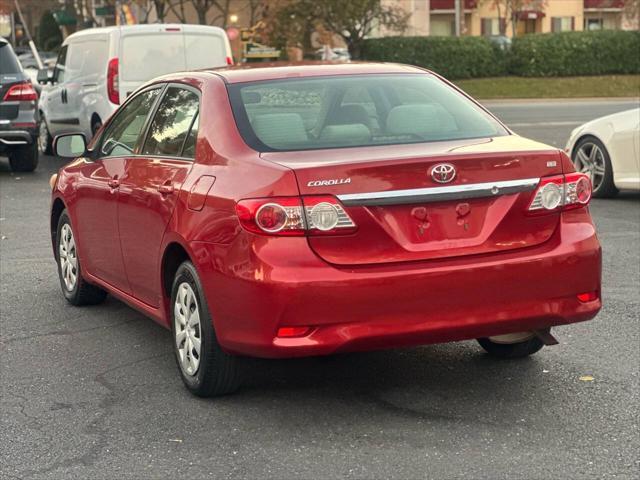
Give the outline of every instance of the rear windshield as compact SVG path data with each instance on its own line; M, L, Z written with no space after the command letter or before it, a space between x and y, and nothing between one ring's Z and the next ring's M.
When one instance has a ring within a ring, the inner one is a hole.
M235 119L240 132L247 144L257 151L286 151L416 143L508 135L507 131L492 117L464 96L434 76L427 74L400 74L396 75L363 75L324 77L231 84L228 88Z
M226 66L226 48L222 36L192 33L164 33L125 36L122 41L121 67L121 73L123 80L143 82L164 74L181 71Z
M0 74L13 74L21 72L21 68L19 63L10 45L2 42L0 45Z

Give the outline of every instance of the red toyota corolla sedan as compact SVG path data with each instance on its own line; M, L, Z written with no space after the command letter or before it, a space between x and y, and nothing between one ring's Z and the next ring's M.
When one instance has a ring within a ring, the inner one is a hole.
M570 160L561 150L519 137L459 89L432 73L409 65L366 64L298 65L226 69L175 74L157 79L132 93L87 147L81 135L57 137L57 154L76 158L52 178L51 232L63 294L74 305L98 303L110 293L172 330L176 359L184 382L194 394L205 396L232 392L239 384L239 356L293 357L473 339L492 355L514 358L528 355L555 341L549 327L592 319L601 307L601 250L588 208L592 186L586 176L575 172Z

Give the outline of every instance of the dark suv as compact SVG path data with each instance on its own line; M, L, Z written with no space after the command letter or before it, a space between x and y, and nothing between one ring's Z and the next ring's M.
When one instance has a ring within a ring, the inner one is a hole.
M12 171L18 171L22 172L35 170L38 162L37 135L37 104L38 96L29 78L24 72L10 44L0 37L0 155L8 155Z

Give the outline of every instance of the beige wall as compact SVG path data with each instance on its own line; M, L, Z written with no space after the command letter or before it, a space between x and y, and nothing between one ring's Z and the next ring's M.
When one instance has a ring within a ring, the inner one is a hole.
M552 31L552 18L556 17L563 18L573 17L573 29L577 31L583 30L584 18L602 18L604 29L615 29L619 28L632 29L638 29L638 19L624 20L621 11L599 12L584 12L584 0L547 0L543 8L545 16L530 24L536 33L546 33ZM435 13L430 10L430 0L381 0L387 4L400 6L408 12L413 12L409 20L409 26L404 35L433 35L444 34L447 30L447 23L452 19L453 11ZM479 6L472 10L465 13L465 27L462 34L471 35L482 35L482 18L498 19L498 14L493 2L486 0L479 2ZM512 37L513 35L511 21L507 21L506 35ZM523 33L525 29L525 22L520 22L517 29L518 33ZM380 30L377 35L384 35L385 31ZM570 20L566 20L565 25L571 25Z
M551 32L552 30L551 21L552 17L574 17L574 30L580 31L583 30L583 0L553 0L548 2L545 11L546 15L542 20L542 32Z
M535 21L536 33L544 33L551 32L552 29L551 24L551 17L574 17L574 24L575 30L582 30L583 20L582 14L583 8L583 0L547 0L544 10L545 16ZM498 14L491 2L482 2L480 7L474 10L471 16L471 24L469 30L469 35L481 35L481 18L497 18ZM510 20L508 20L506 33L508 37L513 37L512 25Z

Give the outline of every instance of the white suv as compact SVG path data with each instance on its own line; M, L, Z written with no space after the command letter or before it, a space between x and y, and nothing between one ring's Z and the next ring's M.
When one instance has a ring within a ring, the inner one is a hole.
M146 81L163 74L180 71L224 66L232 63L231 48L225 32L221 28L208 26L176 24L153 24L87 29L71 35L63 43L53 73L43 70L38 73L38 82L45 84L39 102L40 118L38 140L40 151L51 154L52 138L62 133L83 133L89 140L124 99Z

